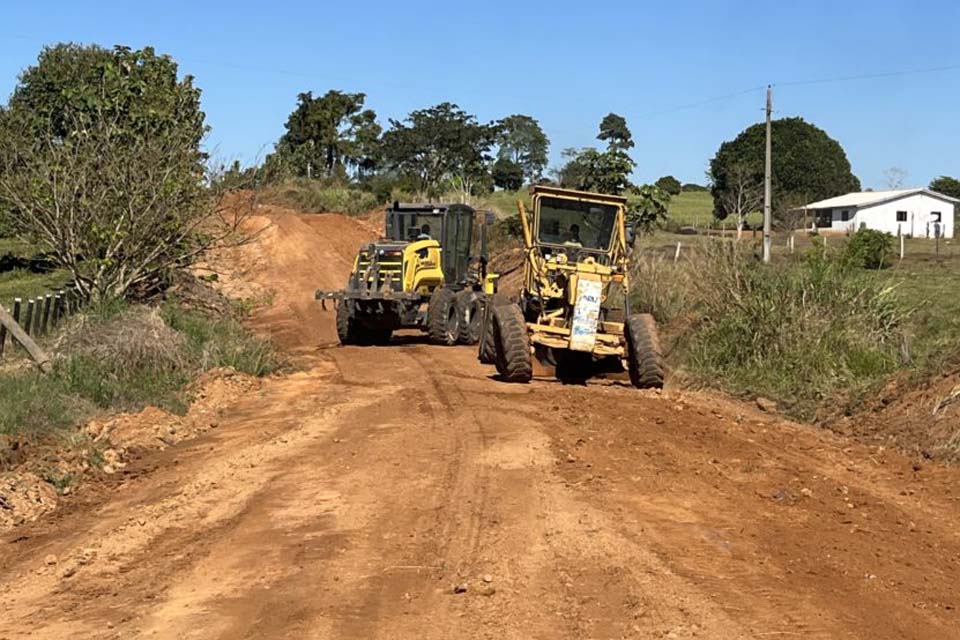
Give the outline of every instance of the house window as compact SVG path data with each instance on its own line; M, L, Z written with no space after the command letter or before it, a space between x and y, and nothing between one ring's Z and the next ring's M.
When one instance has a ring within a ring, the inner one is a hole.
M850 211L848 210L843 210L841 213L841 220L844 221L849 221L850 219Z
M936 222L940 222L942 221L941 216L941 212L931 212L930 217L931 215L931 221Z
M907 220L907 212L905 211L897 211L896 214L896 221L899 222L906 222Z

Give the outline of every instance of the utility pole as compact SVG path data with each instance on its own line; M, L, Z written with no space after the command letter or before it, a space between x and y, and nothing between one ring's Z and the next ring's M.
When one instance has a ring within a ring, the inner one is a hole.
M771 140L772 89L769 84L767 88L766 105L766 131L765 154L764 199L763 224L763 263L770 263L771 256Z

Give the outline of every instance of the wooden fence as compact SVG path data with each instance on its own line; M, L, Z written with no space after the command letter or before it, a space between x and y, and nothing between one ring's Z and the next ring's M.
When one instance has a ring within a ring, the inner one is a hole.
M65 319L82 307L84 300L77 289L64 289L34 298L29 298L25 301L21 298L15 298L10 314L14 320L27 335L33 338L38 338L49 334ZM0 324L0 360L7 353L13 350L14 339L12 335L8 338L8 328ZM7 346L8 341L10 345L9 350Z

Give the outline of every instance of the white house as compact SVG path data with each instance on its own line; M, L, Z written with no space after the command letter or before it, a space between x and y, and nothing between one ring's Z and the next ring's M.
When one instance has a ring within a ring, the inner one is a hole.
M862 227L883 231L895 236L902 235L913 237L938 237L953 238L955 206L960 200L923 188L897 190L856 192L808 204L803 209L814 218L817 228L846 232L852 232Z

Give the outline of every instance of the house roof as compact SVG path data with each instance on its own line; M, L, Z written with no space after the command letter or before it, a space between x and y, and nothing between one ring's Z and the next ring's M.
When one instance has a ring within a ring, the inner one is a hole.
M859 192L854 192L805 205L805 209L820 209L870 206L898 199L919 193L954 203L960 203L960 200L945 195L925 188L914 188L908 189Z

